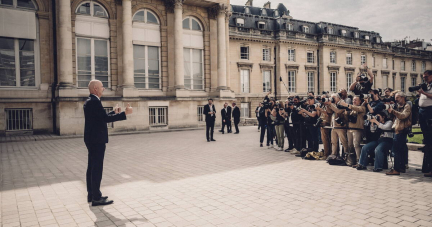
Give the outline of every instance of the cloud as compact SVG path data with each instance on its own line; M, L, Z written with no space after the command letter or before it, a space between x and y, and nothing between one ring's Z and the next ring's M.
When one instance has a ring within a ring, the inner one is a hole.
M432 10L432 2L429 0L336 0L310 0L306 1L294 0L271 1L273 9L280 3L282 3L290 10L290 14L295 19L316 22L322 21L350 26L357 27L362 30L373 31L380 33L384 41L392 41L396 39L402 39L408 36L412 39L419 38L424 40L430 42L432 38L432 25L428 16ZM258 7L262 7L267 0L254 0L254 6ZM247 0L231 0L231 4L236 5L244 5Z

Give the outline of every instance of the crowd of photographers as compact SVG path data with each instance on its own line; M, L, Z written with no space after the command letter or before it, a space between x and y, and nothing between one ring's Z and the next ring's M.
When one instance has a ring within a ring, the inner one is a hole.
M422 171L425 177L432 177L432 70L425 71L423 77L424 82L418 86L408 88L412 92L418 92L417 99L413 102L408 100L406 94L400 91L394 91L390 88L380 89L372 89L374 81L373 73L365 66L356 78L356 81L347 89L342 89L337 93L330 94L326 91L320 96L316 96L311 91L303 101L299 96L289 97L285 102L272 99L267 95L264 100L256 110L260 131L260 144L262 148L265 138L267 147L286 152L308 159L325 160L330 164L351 166L364 171L370 162L375 173L388 169L388 157L395 162L386 175L398 175L405 172L408 167L408 158L407 135L412 136L412 125L419 123L424 137L424 157ZM286 136L288 143L286 150L284 143ZM319 151L319 143L323 143L323 149Z

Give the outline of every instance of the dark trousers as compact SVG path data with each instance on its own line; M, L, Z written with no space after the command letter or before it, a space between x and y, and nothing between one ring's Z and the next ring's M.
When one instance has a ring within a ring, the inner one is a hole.
M258 129L259 131L261 126L259 117L257 117L258 125Z
M239 121L234 120L235 128L237 133L239 133L239 128L238 127Z
M294 129L294 145L297 150L300 151L301 149L306 147L306 134L307 132L304 124L302 122L298 123L295 123L293 127Z
M86 179L88 195L92 197L93 200L100 200L102 194L100 190L101 180L102 180L103 164L106 145L105 143L85 143L88 150L88 166L86 175Z
M267 146L271 145L269 144L273 145L273 139L274 135L273 133L275 129L274 125L272 124L267 124Z
M408 149L406 148L407 144L406 146L407 133L403 132L402 133L396 134L395 134L393 138L392 153L394 153L394 169L399 172L403 171L406 169L405 165L407 162L407 160L404 160L409 156L406 153Z
M319 135L320 129L319 127L315 127L312 125L308 125L307 127L308 135L308 139L307 137L308 143L308 148L312 148L314 152L315 151L318 152L319 146Z
M207 140L213 139L214 127L214 121L206 121L206 136ZM209 136L210 133L210 138Z
M222 132L224 132L225 124L227 128L227 132L230 132L231 130L231 121L230 119L226 119L224 123L222 120Z
M294 148L294 130L292 126L293 125L291 125L287 123L285 123L284 127L285 133L287 136L287 138L289 146L288 148L290 149Z
M423 149L424 155L422 169L422 173L427 173L432 171L432 128L428 127L427 125L427 121L428 119L432 119L432 107L425 107L424 109L422 106L419 110L419 122L423 136L423 144L425 144L424 151Z
M260 129L261 127L260 136L260 141L261 145L263 143L266 129L266 120L264 119L259 119Z

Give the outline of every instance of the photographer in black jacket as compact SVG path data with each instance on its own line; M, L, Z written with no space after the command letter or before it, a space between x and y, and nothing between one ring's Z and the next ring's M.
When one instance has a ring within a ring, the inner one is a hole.
M305 109L301 109L299 112L304 118L305 126L307 130L308 134L307 140L308 142L308 148L312 148L314 152L318 152L319 145L318 136L319 131L319 127L314 126L314 125L317 121L318 117L317 112L315 108L315 99L313 96L309 96L306 102L307 106Z
M419 103L420 108L419 111L419 121L420 125L423 135L425 147L423 148L424 156L422 172L428 172L423 176L428 177L432 177L432 70L426 70L423 75L423 79L427 85L427 90L420 89L419 92L420 96Z
M304 124L304 120L302 116L298 111L300 109L305 107L303 102L300 101L300 97L299 96L295 96L293 100L294 107L292 113L292 117L294 133L295 137L294 142L294 146L296 150L292 151L291 154L300 154L301 149L306 147L306 134L305 136L306 130Z

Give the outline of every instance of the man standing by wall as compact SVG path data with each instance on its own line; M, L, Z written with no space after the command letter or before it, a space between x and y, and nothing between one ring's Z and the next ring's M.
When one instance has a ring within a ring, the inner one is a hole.
M237 107L235 102L233 102L232 105L233 109L232 112L234 120L235 127L236 131L234 134L239 134L239 130L238 125L240 121L240 109Z
M213 139L214 130L214 126L216 115L216 110L214 105L213 104L213 99L209 98L211 99L208 99L208 105L205 105L204 108L205 117L206 125L206 134L207 142L213 141L217 141Z
M101 81L97 80L91 80L88 86L90 94L83 107L84 110L85 120L84 141L88 150L88 164L86 176L87 189L88 193L88 202L92 202L92 206L107 205L112 204L113 200L108 200L107 196L103 197L100 188L102 178L104 155L105 155L106 143L108 143L108 136L107 123L123 120L126 120L126 115L132 114L132 108L129 104L124 112L120 112L121 108L118 107L113 111L108 114L105 111L100 100L105 89Z
M228 103L224 103L224 107L221 111L222 125L222 134L224 134L224 129L226 124L227 128L227 132L231 131L229 125L231 125L231 119L230 112L228 112Z
M262 107L262 103L259 103L259 105L256 109L255 111L257 119L258 125L258 131L260 131L260 125L261 127L260 120L260 110Z

